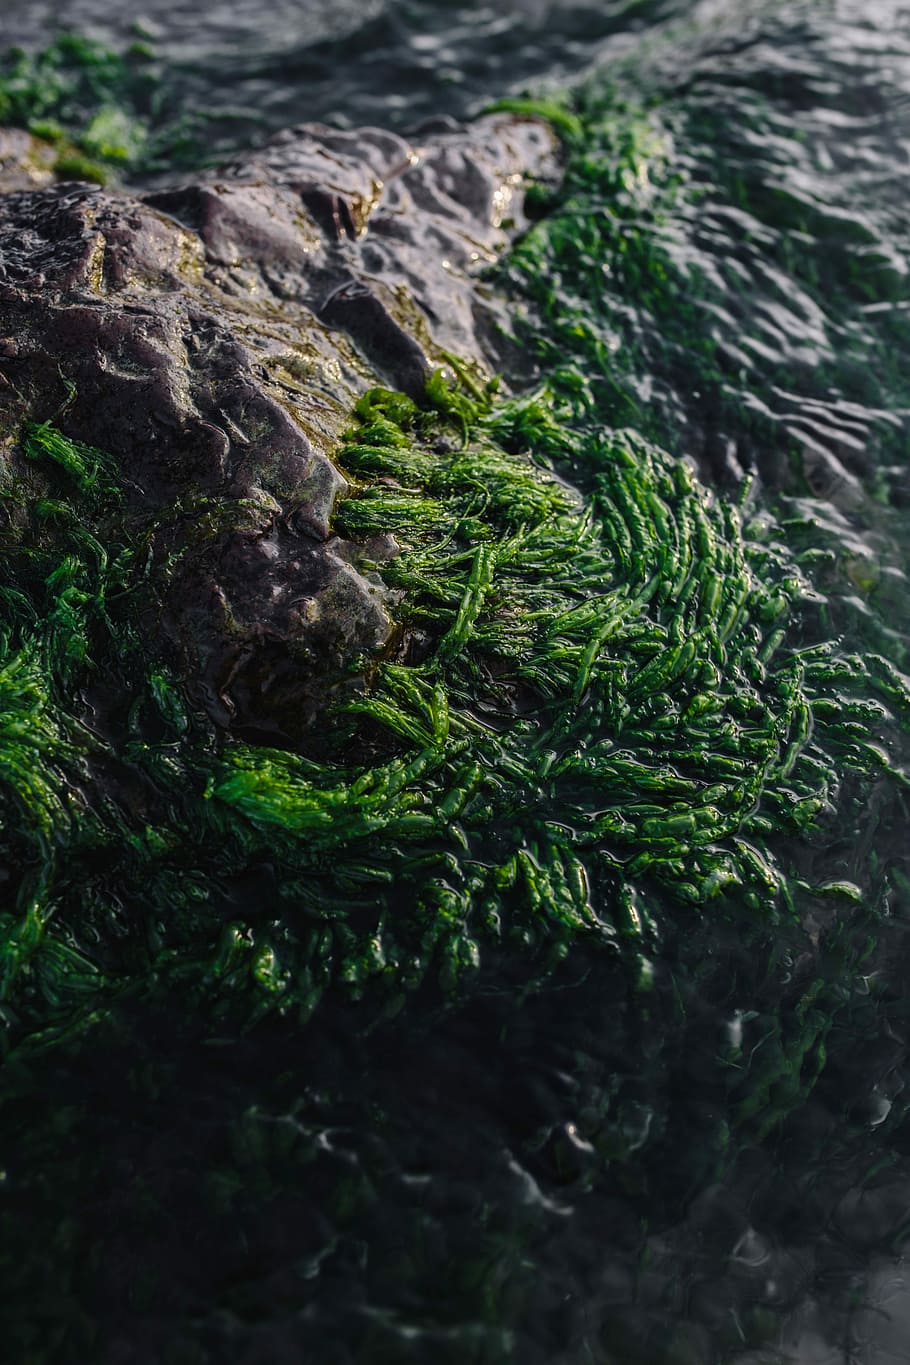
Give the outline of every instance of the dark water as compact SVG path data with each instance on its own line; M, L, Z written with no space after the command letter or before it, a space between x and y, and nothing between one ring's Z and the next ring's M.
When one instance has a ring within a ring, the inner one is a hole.
M0 30L9 41L38 46L60 25L120 45L146 32L163 58L180 69L176 88L186 100L234 107L240 115L273 129L315 119L348 125L372 123L403 130L438 112L465 117L518 85L568 82L594 57L597 44L607 36L687 6L671 3L643 5L632 0L560 5L548 0L509 0L497 5L405 3L400 0L279 0L266 6L257 0L229 0L198 9L170 0L151 0L136 12L87 0L11 0L5 6Z
M37 1058L11 1075L5 1129L24 1136L6 1155L11 1359L26 1362L392 1362L416 1360L624 1365L893 1365L910 1361L910 1157L907 977L910 898L894 894L874 933L847 914L825 958L806 951L817 926L686 925L646 999L580 953L546 989L526 998L508 986L508 963L490 963L475 996L456 1011L428 997L397 1021L371 1029L357 1010L330 1007L300 1036L267 1022L251 1035L211 1034L164 1002L126 1003L83 1045ZM910 10L892 2L747 3L451 6L237 1L198 12L161 0L145 5L142 24L174 71L174 99L236 108L234 142L307 119L408 127L439 111L467 116L504 92L566 84L595 67L661 103L695 197L667 231L667 248L692 281L693 306L727 356L726 390L755 413L754 426L707 414L680 340L657 338L651 317L623 320L654 429L711 456L721 485L759 468L776 514L807 525L836 559L822 605L833 632L899 653L910 644L907 590L907 264L910 234ZM869 854L908 873L905 809L876 792L817 874L870 886ZM0 25L5 40L38 45L59 21L112 42L129 40L135 20L93 0L57 5L7 0ZM825 1034L826 1062L815 1085L783 1056L805 1026L806 971L848 984ZM767 1060L766 1109L790 1113L782 1124L741 1137L726 1123L737 1102L737 1068L760 1076ZM828 307L826 267L855 260L864 262L848 307ZM614 1150L607 1157L586 1138L609 1118ZM785 478L795 458L804 477L796 489Z

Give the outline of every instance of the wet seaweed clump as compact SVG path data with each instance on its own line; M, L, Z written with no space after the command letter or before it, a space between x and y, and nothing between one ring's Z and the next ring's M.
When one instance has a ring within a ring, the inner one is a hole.
M166 658L153 656L143 624L157 597L152 528L125 527L113 461L46 424L26 428L2 489L6 521L0 777L8 908L2 917L3 1007L9 1041L79 1029L122 992L180 984L213 1010L307 1018L328 986L394 1011L421 984L462 991L489 960L530 981L549 974L578 941L605 950L645 985L666 928L678 920L745 906L762 922L797 913L804 898L861 899L853 884L809 885L791 843L822 839L836 807L854 804L871 781L902 781L884 744L907 685L884 660L844 656L835 643L807 638L804 617L813 590L764 527L747 536L739 510L702 486L691 469L629 431L581 431L550 391L502 401L462 367L434 373L422 405L386 389L367 392L339 460L357 492L337 508L338 530L357 539L394 532L401 553L377 568L398 594L399 646L368 666L368 689L336 704L319 757L247 743L220 732L195 708ZM553 471L573 469L584 496Z

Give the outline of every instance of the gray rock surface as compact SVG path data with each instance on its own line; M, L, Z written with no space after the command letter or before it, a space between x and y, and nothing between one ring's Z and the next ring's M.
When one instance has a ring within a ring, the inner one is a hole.
M171 564L154 623L211 713L221 723L292 738L307 727L339 680L391 638L390 602L372 566L396 552L393 540L357 546L332 534L333 506L352 491L333 461L357 395L376 382L419 394L430 371L450 350L482 371L495 362L497 311L477 275L523 226L521 185L524 176L552 178L558 173L556 146L545 124L501 114L463 128L443 122L412 143L374 128L344 133L319 126L291 130L251 158L212 174L133 195L82 184L44 184L50 173L33 138L0 133L0 473L15 473L22 422L54 419L66 435L108 451L116 459L131 507L157 519L154 559Z

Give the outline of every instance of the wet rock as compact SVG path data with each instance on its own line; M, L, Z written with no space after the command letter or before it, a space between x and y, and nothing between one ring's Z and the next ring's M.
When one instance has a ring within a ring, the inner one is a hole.
M286 131L253 158L227 166L208 184L162 190L148 199L198 233L213 274L228 293L242 297L267 291L289 304L296 302L349 336L360 357L398 387L407 388L422 348L424 366L446 350L496 366L496 331L503 316L477 277L525 225L522 185L527 178L553 180L559 173L553 132L539 120L494 114L463 128L456 125L420 134L412 142L379 129L335 130L319 125Z
M51 173L36 141L16 132L0 135L0 463L15 471L22 423L53 419L66 435L108 451L117 463L130 517L151 529L154 561L169 566L152 628L175 653L200 698L220 723L274 736L299 737L335 689L390 638L392 605L372 565L395 552L394 542L361 547L332 534L333 507L352 491L333 461L357 395L376 382L419 394L431 369L451 350L483 371L495 363L496 310L476 277L522 225L522 175L553 177L558 170L551 132L535 120L494 115L468 128L446 128L412 143L375 129L341 132L318 126L291 130L254 157L212 174L133 196L83 184L43 185Z
M14 189L33 188L51 184L54 179L54 164L57 156L56 149L50 144L21 129L0 128L0 184L4 193Z

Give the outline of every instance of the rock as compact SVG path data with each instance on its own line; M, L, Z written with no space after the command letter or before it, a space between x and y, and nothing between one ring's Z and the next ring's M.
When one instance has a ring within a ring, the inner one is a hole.
M155 563L171 565L152 628L176 655L195 692L218 722L271 736L298 737L359 659L382 648L391 636L390 599L371 565L395 553L394 541L358 546L332 535L333 507L352 491L333 461L357 395L378 382L420 395L430 370L451 350L483 371L495 362L496 308L476 276L522 226L522 176L553 177L557 170L555 139L538 120L492 115L467 128L445 128L414 145L376 129L341 132L318 126L286 132L254 157L211 174L135 195L74 183L42 187L33 140L14 133L0 136L0 289L0 462L15 472L22 422L53 419L67 436L103 449L115 457L131 514L152 525Z
M0 128L0 192L5 193L17 189L34 188L51 184L54 179L54 164L57 158L57 151L51 144L35 137L21 129Z

